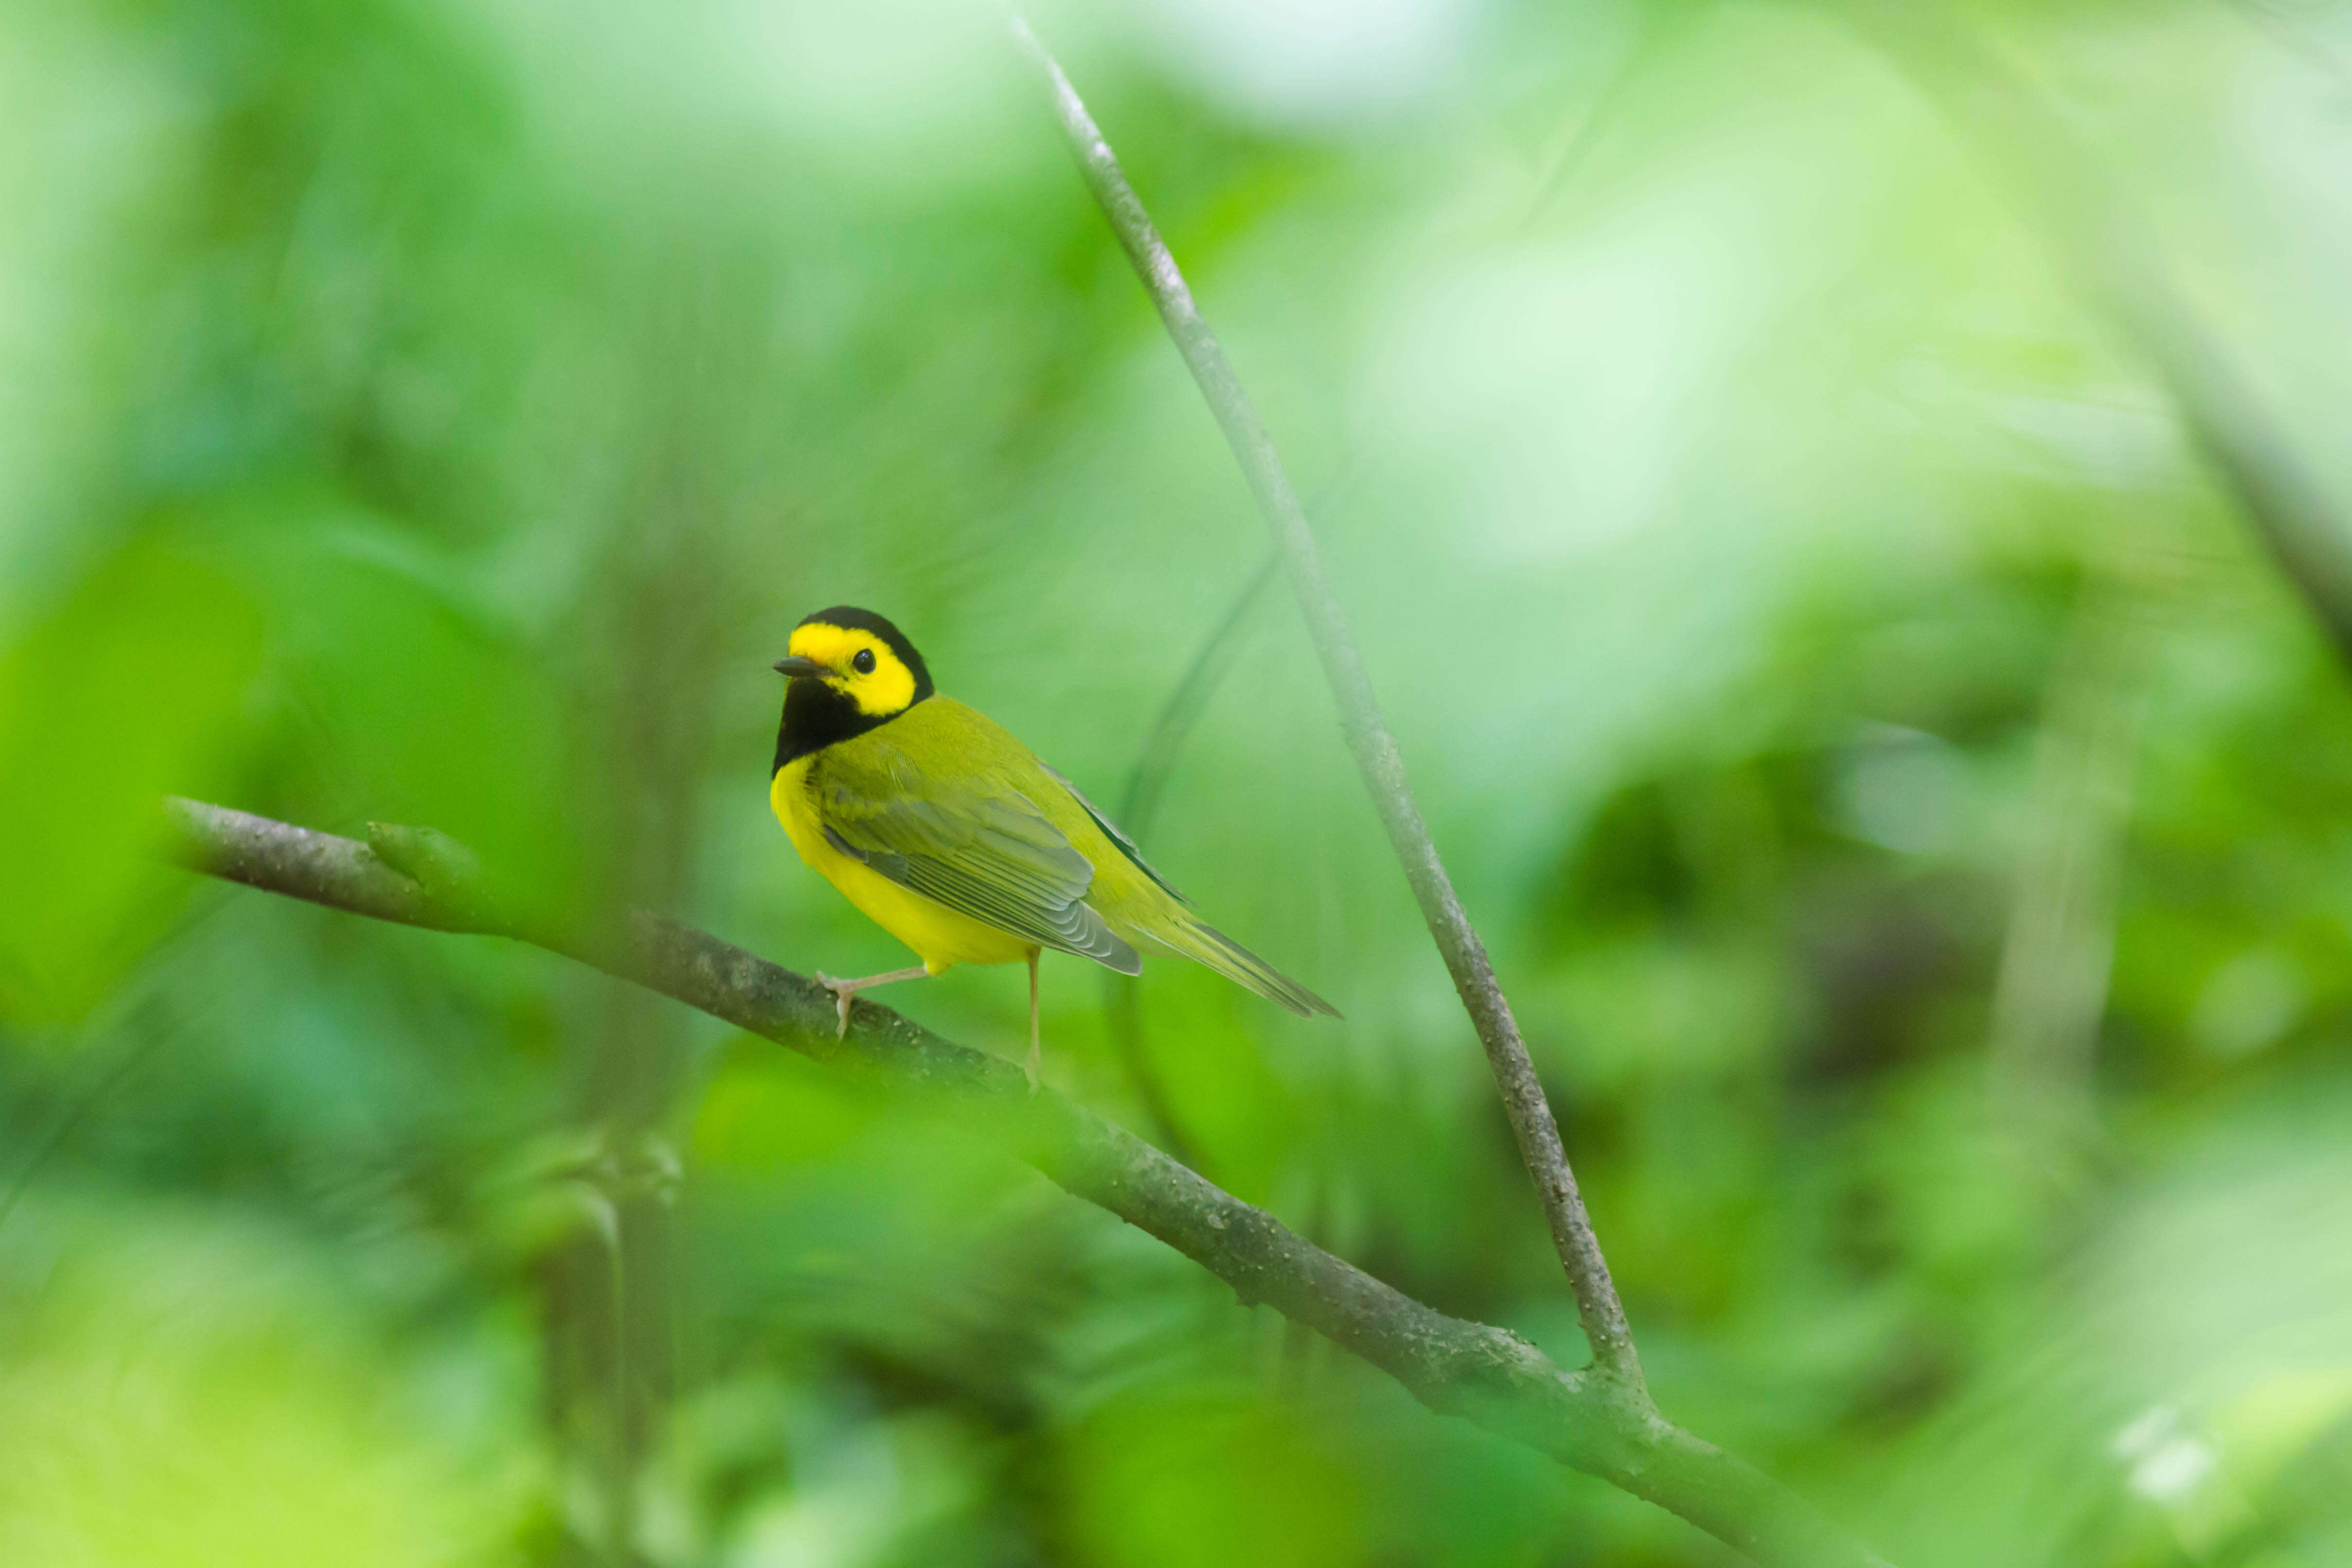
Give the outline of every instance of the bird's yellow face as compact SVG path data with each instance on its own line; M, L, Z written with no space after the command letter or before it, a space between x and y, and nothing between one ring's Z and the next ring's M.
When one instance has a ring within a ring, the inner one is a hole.
M892 623L871 612L844 604L809 615L791 632L788 655L772 666L789 680L771 778L793 761L882 727L935 694L922 656Z
M864 716L881 717L901 713L915 701L918 684L915 674L881 637L870 631L812 622L794 629L788 644L789 659L809 661L808 674L848 698Z

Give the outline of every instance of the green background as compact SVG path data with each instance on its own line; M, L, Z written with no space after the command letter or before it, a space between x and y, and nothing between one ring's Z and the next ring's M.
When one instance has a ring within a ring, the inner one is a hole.
M1162 704L1267 549L1245 489L992 12L981 5L17 0L0 14L0 1560L11 1564L1328 1565L1717 1564L1728 1552L1660 1512L1454 1421L945 1124L897 1112L772 1047L528 949L373 925L162 868L155 796L176 791L347 833L373 820L432 823L572 904L657 906L804 971L895 968L905 954L797 862L765 805L783 639L803 612L845 601L898 620L949 692L994 716L1105 804L1118 800ZM1439 843L1527 1030L1664 1408L1807 1492L1907 1567L2352 1563L2352 713L2345 674L2128 340L2080 302L2001 183L1897 68L1823 11L1752 4L1153 5L1038 12L1181 259L1290 463ZM1090 966L1045 961L1047 1077L1405 1291L1582 1359L1575 1317L1478 1051L1356 779L1298 616L1279 584L1252 604L1146 837L1205 915L1348 1014L1308 1023L1171 962L1133 983L1156 1121ZM2051 94L2321 480L2352 499L2352 20L2340 6L2114 2L1969 12ZM963 970L884 998L955 1039L1017 1055L1026 1001L1019 969Z

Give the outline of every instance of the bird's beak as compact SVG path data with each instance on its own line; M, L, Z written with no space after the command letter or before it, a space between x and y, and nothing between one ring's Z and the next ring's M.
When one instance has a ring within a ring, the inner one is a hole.
M779 674L794 678L806 676L820 677L828 675L832 673L827 667L810 658L794 655L777 661L772 667Z

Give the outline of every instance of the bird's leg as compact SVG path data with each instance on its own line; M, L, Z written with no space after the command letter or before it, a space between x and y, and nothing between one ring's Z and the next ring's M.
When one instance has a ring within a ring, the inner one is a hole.
M837 1038L845 1036L851 1007L859 991L885 984L927 977L930 972L927 966L918 965L898 970L852 979L831 978L819 971L811 977L816 983L832 992L836 999L838 1019Z
M1028 952L1029 991L1031 1038L1028 1054L1024 1065L1030 1093L1034 1096L1040 1085L1041 1047L1039 1026L1039 987L1038 980L1039 949L1032 947Z

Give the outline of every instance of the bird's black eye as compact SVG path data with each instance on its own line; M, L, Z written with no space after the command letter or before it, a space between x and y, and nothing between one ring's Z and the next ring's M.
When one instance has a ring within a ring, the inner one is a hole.
M855 655L852 661L853 667L858 674L870 674L876 669L876 658L871 649L860 649Z

